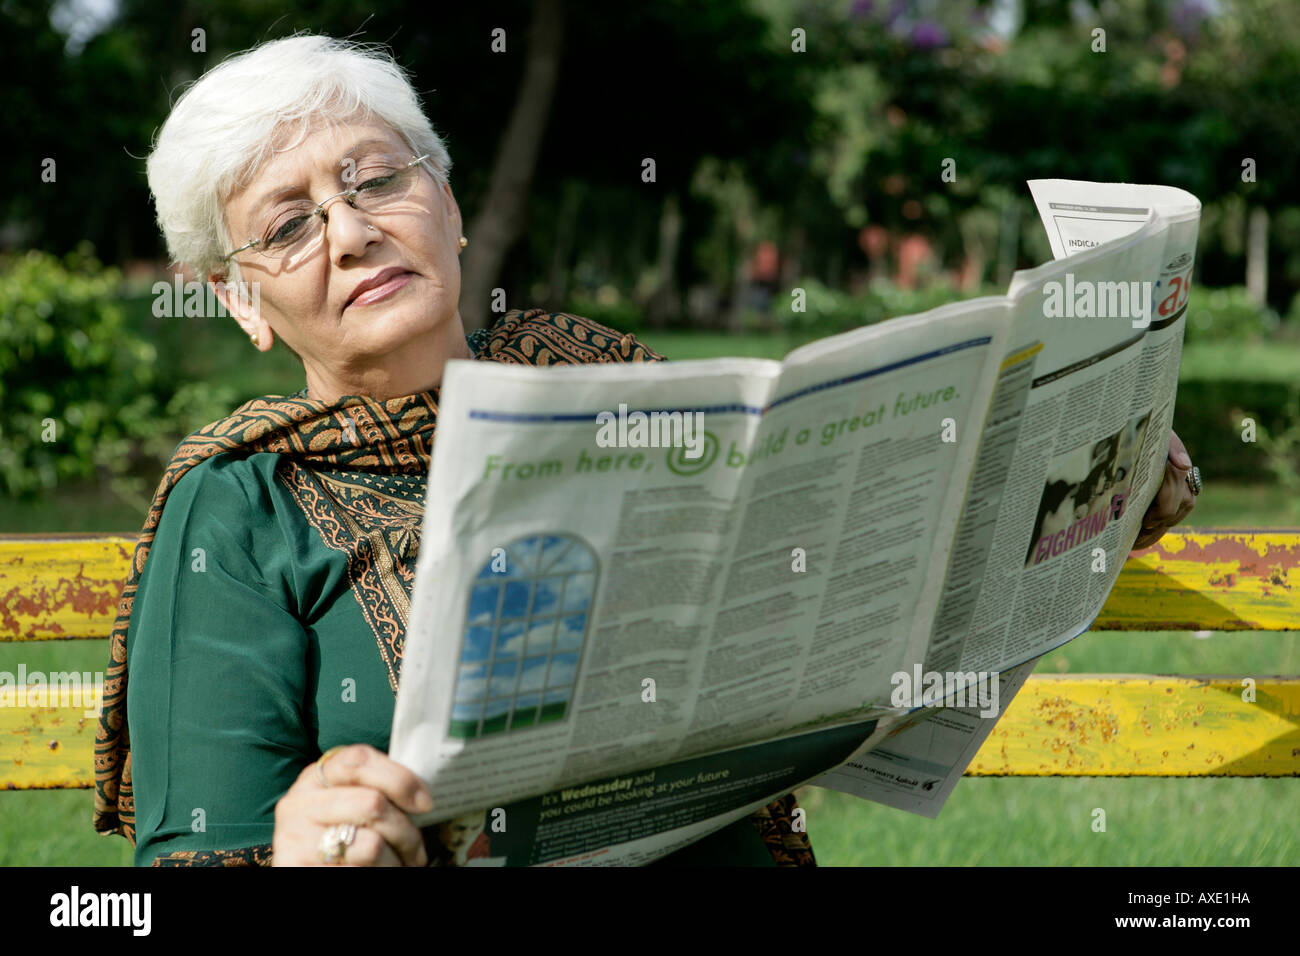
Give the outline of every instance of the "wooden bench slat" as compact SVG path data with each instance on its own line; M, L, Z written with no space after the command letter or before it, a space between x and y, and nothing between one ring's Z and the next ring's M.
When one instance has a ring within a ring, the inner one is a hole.
M1156 545L1128 559L1093 629L1128 630L1220 630L1284 631L1300 629L1300 533L1293 529L1177 529L1166 534Z
M124 535L0 535L0 641L30 641L56 639L103 639L110 635L137 538Z
M1257 677L1255 703L1242 701L1241 678L1128 675L1034 675L1016 698L967 771L969 775L1188 776L1300 776L1300 677ZM1300 529L1195 529L1171 531L1157 545L1129 559L1094 629L1135 630L1300 630ZM40 534L0 536L0 642L108 637L137 536L133 535ZM90 787L96 700L78 699L66 688L46 706L13 706L15 697L0 698L0 789Z
M55 789L88 788L93 786L92 761L101 686L92 686L89 694L61 687L56 695L44 687L45 696L34 697L35 688L22 688L26 696L19 700L17 688L0 693L0 789Z
M1175 529L1154 546L1128 559L1107 603L1092 629L1142 631L1179 630L1239 630L1286 631L1300 628L1300 529ZM0 536L0 642L108 637L136 539L134 535L36 535Z
M967 775L1061 776L1215 776L1268 777L1300 775L1300 677L1255 677L1255 702L1244 702L1242 678L1225 676L1073 675L1033 675L1014 699L968 768Z
M1035 675L1028 680L967 770L969 776L1130 776L1265 777L1300 776L1300 678L1257 677L1254 703L1243 702L1241 679L1227 676ZM98 699L73 703L70 690L61 689L58 706L0 706L0 789L81 788L93 786L91 767L96 720L92 712Z

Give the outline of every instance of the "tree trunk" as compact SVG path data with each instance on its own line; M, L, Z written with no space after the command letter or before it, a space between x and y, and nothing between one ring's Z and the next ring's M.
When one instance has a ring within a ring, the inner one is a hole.
M1249 298L1257 305L1266 305L1268 280L1268 241L1269 219L1268 213L1263 207L1256 207L1250 211L1247 230L1246 282Z
M750 271L754 250L756 224L747 203L741 201L734 212L734 236L736 256L732 280L731 302L728 319L728 330L736 334L744 331L744 315L749 303L751 283Z
M581 199L581 186L568 181L563 187L559 212L557 218L547 289L548 308L564 312L569 288L570 262L577 217Z
M801 225L790 226L785 233L787 237L785 248L781 249L780 284L779 292L789 298L790 290L798 285L803 276L803 259L807 241L806 230ZM789 301L778 304L785 308L789 308Z
M662 205L659 228L655 286L646 303L647 320L651 328L662 329L668 326L670 317L680 313L680 297L678 293L676 279L676 264L682 224L682 217L676 195L671 193L666 196Z
M497 156L482 206L466 233L471 243L462 257L461 315L467 332L490 324L489 302L508 250L522 233L531 183L557 81L563 42L563 0L539 0L531 25L527 57L515 105L498 146ZM506 308L523 307L523 303L510 303Z
M1018 200L1011 198L1003 208L999 232L999 244L996 280L998 286L1004 288L1008 286L1017 265L1019 249L1020 207Z
M960 276L960 289L965 295L977 292L982 280L985 266L984 245L970 216L959 217L959 225L963 249L963 259Z

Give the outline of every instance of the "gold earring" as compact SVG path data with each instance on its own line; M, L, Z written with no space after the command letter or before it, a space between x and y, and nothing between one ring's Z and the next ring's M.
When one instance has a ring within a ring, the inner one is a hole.
M469 240L463 235L459 237L459 247L463 250L469 244Z
M254 346L260 346L260 333L250 333L250 340Z

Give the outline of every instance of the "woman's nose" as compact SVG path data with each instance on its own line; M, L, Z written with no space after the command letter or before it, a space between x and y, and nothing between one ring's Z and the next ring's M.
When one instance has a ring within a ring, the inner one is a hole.
M322 213L325 237L330 247L330 256L333 261L338 262L346 255L362 255L369 244L380 239L382 234L369 220L369 216L347 203L345 199L340 198L330 204Z

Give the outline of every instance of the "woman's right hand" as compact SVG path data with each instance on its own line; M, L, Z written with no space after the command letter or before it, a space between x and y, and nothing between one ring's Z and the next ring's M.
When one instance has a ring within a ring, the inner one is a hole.
M323 762L310 763L276 805L271 863L276 866L324 865L320 843L327 830L338 824L355 824L355 837L340 863L344 865L401 866L428 866L428 860L422 835L408 814L429 812L434 802L426 785L411 771L368 744L355 744L336 750Z

